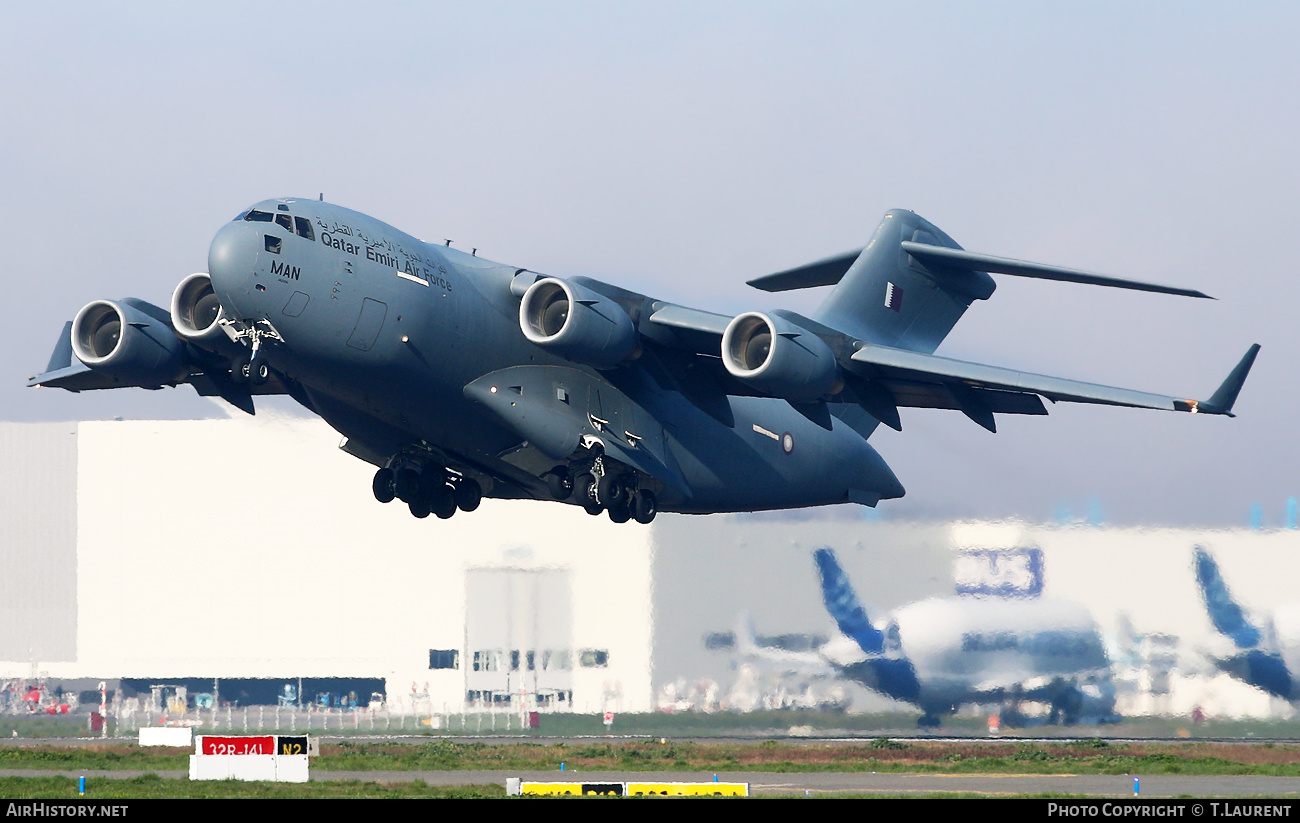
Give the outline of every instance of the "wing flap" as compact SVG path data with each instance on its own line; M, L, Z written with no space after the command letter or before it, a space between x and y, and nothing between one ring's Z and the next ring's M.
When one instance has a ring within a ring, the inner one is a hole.
M898 407L947 409L958 410L962 408L950 385L892 380L884 380L879 384L890 391ZM973 388L969 391L992 412L999 414L1044 415L1048 413L1038 395L989 389Z

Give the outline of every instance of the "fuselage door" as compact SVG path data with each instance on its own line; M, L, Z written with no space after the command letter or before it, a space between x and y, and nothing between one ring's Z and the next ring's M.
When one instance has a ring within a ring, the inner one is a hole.
M347 345L361 351L370 351L374 344L381 330L387 314L387 305L380 301L369 298L365 298L362 303L361 311L351 335L347 341Z

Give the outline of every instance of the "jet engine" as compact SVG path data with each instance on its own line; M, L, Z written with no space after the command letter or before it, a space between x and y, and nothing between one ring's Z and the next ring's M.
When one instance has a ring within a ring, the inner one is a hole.
M228 353L238 346L226 334L218 321L223 317L224 311L213 289L210 276L206 273L195 273L183 279L173 293L170 311L172 324L177 334L205 351L223 351Z
M796 402L812 402L838 391L842 384L836 358L825 342L818 336L781 317L751 312L736 316L724 330L721 347L722 359L728 372L742 382L767 394Z
M184 379L187 372L183 343L173 331L162 309L140 300L125 298L119 301L95 301L82 308L74 318L71 331L72 351L86 366L126 385L156 388Z
M638 335L631 318L616 302L578 284L554 278L546 278L536 282L523 294L520 307L520 327L529 341L554 351L571 360L601 368L613 367L634 356L638 346Z

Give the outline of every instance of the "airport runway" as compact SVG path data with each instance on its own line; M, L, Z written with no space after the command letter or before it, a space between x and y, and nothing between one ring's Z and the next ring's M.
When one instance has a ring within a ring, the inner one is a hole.
M1057 775L818 773L717 772L720 782L747 782L756 796L809 796L848 793L924 796L939 793L968 793L995 797L1048 793L1096 798L1134 798L1134 778L1126 775ZM443 786L487 784L504 785L508 777L550 782L713 782L715 773L677 772L581 772L576 770L536 772L504 771L339 771L312 770L311 781L347 781L406 783L420 780L430 785ZM1194 798L1239 797L1300 798L1300 777L1155 775L1140 777L1140 799L1183 797ZM133 778L152 773L164 778L184 779L188 773L178 770L28 770L0 769L1 777L86 777L91 793L96 780Z

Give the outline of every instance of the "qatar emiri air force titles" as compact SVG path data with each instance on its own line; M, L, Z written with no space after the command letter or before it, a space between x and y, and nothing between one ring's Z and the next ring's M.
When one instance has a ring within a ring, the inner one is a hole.
M853 502L868 506L905 494L903 486L868 441L880 423L901 430L900 407L953 408L991 432L998 414L1046 414L1042 399L1228 415L1259 349L1254 345L1206 401L1126 390L935 356L934 351L971 303L994 294L993 273L1198 297L1203 293L964 251L942 230L908 210L888 211L865 247L748 281L766 292L833 286L812 317L782 310L730 316L676 305L589 278L551 276L417 239L373 218L323 201L287 198L262 201L219 228L209 250L208 271L181 279L168 310L136 298L88 302L64 327L47 369L28 384L82 390L190 384L204 396L218 396L251 414L254 395L287 394L344 435L343 450L376 466L372 494L383 503L399 497L417 518L474 510L482 497L559 500L618 521L650 522L658 511L705 513L783 509Z

